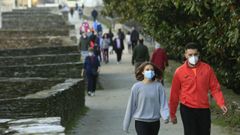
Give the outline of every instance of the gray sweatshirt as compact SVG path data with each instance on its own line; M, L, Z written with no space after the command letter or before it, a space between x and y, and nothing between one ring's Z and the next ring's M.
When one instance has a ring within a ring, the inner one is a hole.
M149 122L153 122L158 121L162 116L163 120L167 120L169 117L169 109L167 99L164 88L159 82L154 82L147 84L142 83L144 82L138 82L133 85L133 86L131 90L131 94L129 98L127 107L123 123L123 130L127 132L132 118L139 121Z

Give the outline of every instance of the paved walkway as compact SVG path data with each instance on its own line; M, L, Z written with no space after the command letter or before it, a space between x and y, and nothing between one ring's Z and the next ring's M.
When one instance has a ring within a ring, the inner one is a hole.
M100 76L99 78L100 82L104 88L104 90L96 90L96 97L90 97L86 96L86 105L89 109L86 115L79 119L74 127L65 134L70 135L122 135L127 134L122 131L122 123L129 95L130 95L130 90L134 82L136 82L133 72L134 68L131 64L131 54L128 54L125 49L123 56L122 62L120 64L116 64L116 58L115 54L110 55L110 63L106 64L102 64L100 70ZM178 116L179 122L175 125L170 124L172 123L166 124L161 124L159 135L183 135L183 130L178 110ZM216 126L212 126L212 135L230 135L225 132L220 128ZM130 128L130 135L136 135L134 127L134 122L132 120ZM167 86L166 91L167 95L169 95L169 86Z
M131 87L135 80L133 72L134 67L130 65L130 61L131 55L124 52L123 56L123 60L120 64L116 64L116 59L115 54L110 56L110 64L102 64L100 77L100 81L104 88L104 90L98 90L95 97L90 97L86 96L86 106L90 109L85 116L78 120L77 124L73 128L73 129L66 134L71 135L122 135L126 134L122 130L122 123L125 112L125 108L127 103L130 92ZM177 125L173 125L170 123L166 125L161 123L160 135L183 135L183 131L181 122L179 114L179 110L178 112L179 123ZM218 127L213 126L212 131L212 135L229 135L224 132ZM133 120L130 129L130 135L136 135L134 128ZM165 88L168 95L169 95L169 88Z

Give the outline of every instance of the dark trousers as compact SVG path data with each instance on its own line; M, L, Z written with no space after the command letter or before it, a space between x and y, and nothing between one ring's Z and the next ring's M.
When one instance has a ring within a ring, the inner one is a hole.
M190 108L182 104L180 106L180 110L183 124L184 128L184 135L210 135L211 126L210 109L200 109Z
M117 57L117 62L120 62L122 57L122 50L121 49L117 49L115 50Z
M160 121L152 122L147 122L137 121L136 119L135 123L135 127L137 134L138 135L158 135L159 130L160 126Z
M135 41L131 41L132 43L132 52L136 46L138 41L137 40Z
M88 85L87 83L88 89L87 87L88 91L89 92L95 92L96 88L96 84L97 76L91 75L87 75L87 77Z

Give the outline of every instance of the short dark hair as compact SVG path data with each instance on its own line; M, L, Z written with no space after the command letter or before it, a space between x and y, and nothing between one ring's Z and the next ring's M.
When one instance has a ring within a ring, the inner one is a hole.
M155 75L152 80L154 81L156 78L161 79L162 77L162 71L161 70L157 68L158 67L153 64L154 63L148 62L144 62L138 67L137 68L135 72L135 76L138 81L142 81L144 79L144 75L141 73L143 72L145 67L148 65L152 65L154 69Z
M143 44L144 40L143 38L140 38L139 41L140 44Z
M191 49L195 49L199 51L199 45L197 43L193 42L190 42L186 44L185 49L186 50Z

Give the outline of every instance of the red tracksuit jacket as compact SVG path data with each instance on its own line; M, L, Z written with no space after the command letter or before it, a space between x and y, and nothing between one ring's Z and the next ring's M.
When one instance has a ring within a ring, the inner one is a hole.
M191 108L209 108L209 104L208 95L209 91L216 101L218 105L218 106L222 107L225 104L223 95L220 88L220 85L215 75L213 70L209 65L205 63L200 61L196 66L196 76L194 73L192 69L188 65L187 60L183 65L176 69L173 79L172 84L169 103L170 107L170 114L171 118L175 118L177 116L175 116L177 108L179 101L183 104Z

